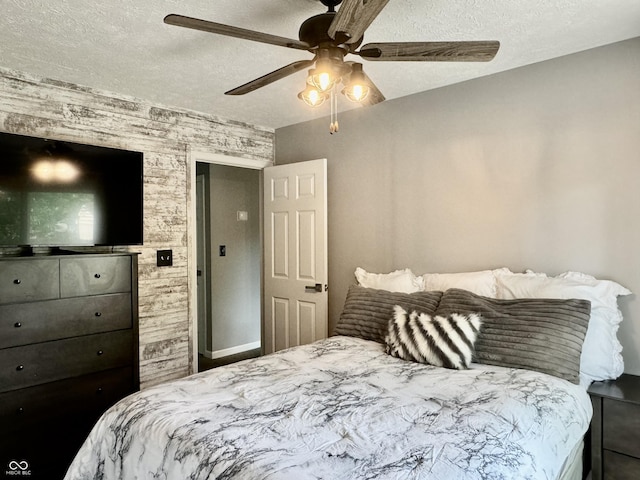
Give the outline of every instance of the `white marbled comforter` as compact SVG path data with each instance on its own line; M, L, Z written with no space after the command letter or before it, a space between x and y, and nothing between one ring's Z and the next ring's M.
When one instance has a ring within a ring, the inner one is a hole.
M566 457L586 432L592 412L586 389L554 377L530 371L474 364L467 371L454 371L407 362L385 354L381 344L355 338L340 336L198 374L141 391L120 401L100 418L68 471L66 480L146 479L296 479L556 479Z

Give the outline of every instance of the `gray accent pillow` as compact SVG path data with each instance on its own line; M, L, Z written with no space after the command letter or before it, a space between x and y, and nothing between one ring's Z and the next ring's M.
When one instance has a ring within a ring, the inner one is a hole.
M433 315L443 293L438 291L406 293L393 292L362 287L358 285L351 285L348 292L343 311L334 330L334 335L346 335L374 341L384 344L389 321L394 316L394 306L399 305L407 311L414 311Z
M537 299L533 298L505 300L483 297L468 291L459 289L450 289L444 293L435 315L464 314L477 313L482 317L483 325L475 344L474 360L479 363L533 370L565 379L573 383L579 384L580 358L582 346L590 318L591 304L588 300L572 299Z

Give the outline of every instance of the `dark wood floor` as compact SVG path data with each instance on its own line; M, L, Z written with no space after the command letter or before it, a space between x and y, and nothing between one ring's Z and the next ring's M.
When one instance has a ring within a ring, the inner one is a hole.
M237 362L243 360L258 357L261 353L261 348L250 350L233 355L215 359L211 359L207 358L202 355L198 355L198 370L199 372L225 365Z

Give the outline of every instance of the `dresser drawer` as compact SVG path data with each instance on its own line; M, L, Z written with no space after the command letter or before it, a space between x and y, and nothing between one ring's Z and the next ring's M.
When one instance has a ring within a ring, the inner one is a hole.
M613 400L608 398L603 398L603 449L612 450L616 452L640 458L640 405L631 403Z
M635 458L613 452L604 449L603 456L603 468L604 478L608 480L636 480L640 478L640 459Z
M49 259L28 259L5 261L0 261L0 304L29 301L44 300L58 298L59 294L59 263L57 259L47 258Z
M0 458L5 468L10 460L27 460L31 474L28 478L47 480L63 478L69 465L101 413L120 399L139 389L133 382L132 367L127 367L47 384L16 391L0 394Z
M133 340L131 329L113 332L91 335L0 350L0 391L7 391L41 384L62 379L124 366L132 365Z
M130 328L132 327L132 306L130 293L115 294L65 299L20 304L0 305L0 348L4 348L83 335Z
M134 380L133 367L125 367L36 386L0 394L0 436L5 438L9 435L31 428L45 421L51 421L58 417L62 419L68 416L75 418L88 416L91 420L95 420L103 411L123 397L137 390Z
M131 292L131 258L127 256L84 256L80 257L60 258L60 293L62 298L112 293Z

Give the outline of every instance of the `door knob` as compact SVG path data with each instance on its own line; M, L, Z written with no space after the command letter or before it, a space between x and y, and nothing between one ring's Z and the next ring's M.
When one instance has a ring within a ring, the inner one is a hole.
M322 284L318 283L314 284L316 285L309 285L305 286L305 291L309 293L312 293L316 292L320 293L323 291Z

